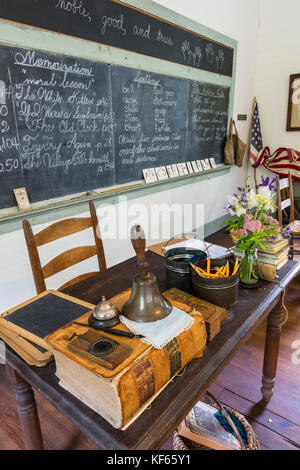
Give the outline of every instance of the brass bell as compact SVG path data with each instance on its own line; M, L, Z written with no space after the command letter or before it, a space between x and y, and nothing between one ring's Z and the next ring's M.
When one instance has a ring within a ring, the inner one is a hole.
M93 311L91 316L89 318L89 326L90 326L96 329L109 328L114 326L120 323L119 315L119 311L114 304L107 300L103 295L101 300L96 306Z
M145 259L145 247L146 243L145 239L145 235L140 225L135 225L131 230L131 241L136 253L138 261L138 272L133 281L133 286L130 299L123 307L122 314L130 320L138 322L153 322L167 317L172 312L172 304L160 293L155 275L149 272L149 265Z

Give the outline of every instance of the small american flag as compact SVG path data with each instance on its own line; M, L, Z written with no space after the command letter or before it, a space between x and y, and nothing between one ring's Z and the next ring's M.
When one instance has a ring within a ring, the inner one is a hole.
M261 130L257 101L255 104L253 116L252 131L251 136L250 157L252 161L252 165L254 165L257 161L258 156L260 152L261 152L263 148L263 144Z

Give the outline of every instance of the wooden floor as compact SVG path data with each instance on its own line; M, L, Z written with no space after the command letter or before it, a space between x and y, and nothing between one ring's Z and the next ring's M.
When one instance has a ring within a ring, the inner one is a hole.
M283 328L275 394L269 404L265 406L260 402L261 396L260 392L265 330L265 323L258 328L250 339L239 351L228 366L224 370L210 390L222 403L231 406L246 416L252 425L259 439L262 449L268 450L295 450L300 449L300 365L293 364L292 355L295 351L291 345L296 341L300 341L300 276L291 284L288 294L287 305L289 312L289 321ZM43 436L46 449L96 449L95 445L79 433L74 426L36 392L36 398L38 406ZM15 410L15 405L13 393L7 383L4 366L0 366L0 450L15 450L24 449L21 432ZM172 440L170 439L163 448L172 450Z

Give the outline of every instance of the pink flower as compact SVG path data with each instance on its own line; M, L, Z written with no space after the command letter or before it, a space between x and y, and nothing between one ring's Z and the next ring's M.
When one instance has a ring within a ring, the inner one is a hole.
M278 220L277 220L271 216L267 216L266 218L265 216L265 220L267 224L271 225L278 226L279 224Z
M244 229L239 229L238 232L239 235L242 236L247 236L248 234L246 230Z
M253 220L253 216L250 214L246 214L244 217L244 223L251 222L249 221Z
M248 222L244 223L244 230L248 230L254 233L255 232L257 231L260 232L262 225L263 224L259 221L255 220L250 220L252 221L246 221Z

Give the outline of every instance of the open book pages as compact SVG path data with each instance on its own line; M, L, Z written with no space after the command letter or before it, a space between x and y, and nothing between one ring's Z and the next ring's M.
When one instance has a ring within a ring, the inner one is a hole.
M211 244L199 239L193 238L187 240L178 242L178 243L166 246L166 251L176 248L183 247L187 248L196 249L206 252L209 258L214 259L219 258L223 258L231 255L232 248L228 248L218 245Z
M239 441L235 436L224 429L216 417L218 410L213 407L202 402L198 402L185 419L185 421L179 426L179 434L193 441L217 450L240 450L241 448Z

